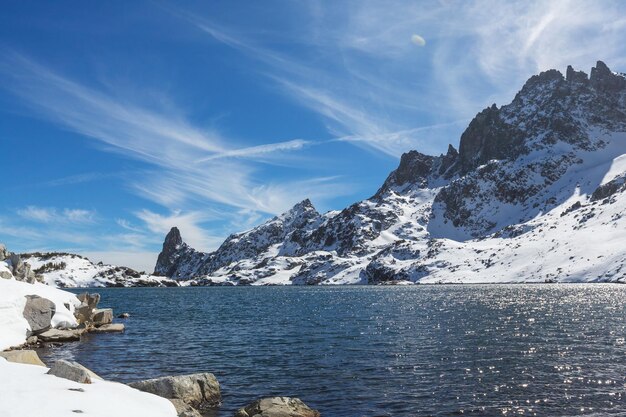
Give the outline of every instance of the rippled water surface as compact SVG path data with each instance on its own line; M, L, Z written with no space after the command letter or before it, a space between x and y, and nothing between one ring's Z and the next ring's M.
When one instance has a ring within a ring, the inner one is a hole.
M170 374L212 371L221 383L224 403L218 416L232 416L234 410L261 396L297 396L326 416L475 416L520 415L527 416L626 415L626 285L586 285L510 285L378 287L247 287L100 289L103 306L113 307L116 313L129 312L133 316L125 322L128 330L123 334L87 335L82 342L42 351L44 359L73 358L106 378L125 382Z

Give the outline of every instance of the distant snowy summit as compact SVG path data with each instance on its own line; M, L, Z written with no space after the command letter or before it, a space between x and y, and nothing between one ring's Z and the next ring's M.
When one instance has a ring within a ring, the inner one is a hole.
M207 254L189 247L175 227L167 235L154 273L197 285L337 284L527 282L626 282L626 95L626 76L612 71L600 60L588 75L569 66L565 76L555 69L531 77L510 104L498 108L495 104L478 113L461 136L458 151L451 144L445 155L429 156L413 150L403 155L397 169L391 173L374 196L339 211L320 214L307 199L290 210L248 231L232 235L215 251Z

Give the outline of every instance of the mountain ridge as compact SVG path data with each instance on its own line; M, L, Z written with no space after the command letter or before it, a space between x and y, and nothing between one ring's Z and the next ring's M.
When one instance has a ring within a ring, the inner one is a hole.
M458 152L451 144L446 154L432 156L413 151L403 154L397 169L391 172L383 184L371 198L355 203L341 211L319 214L307 199L290 210L248 231L231 235L215 252L202 253L186 245L175 228L168 234L154 272L181 280L194 279L196 284L307 284L408 282L592 281L626 281L626 252L615 251L615 259L609 263L589 260L567 268L570 258L552 260L537 270L527 267L534 262L530 254L526 262L500 260L502 269L494 268L499 252L509 252L514 259L529 251L541 252L560 239L551 232L557 229L563 237L573 231L581 238L601 230L618 240L623 235L611 233L624 225L620 212L626 201L623 195L626 159L626 78L599 61L589 75L568 66L565 76L557 70L548 70L530 78L509 104L497 108L495 104L478 113L460 137ZM534 242L531 249L528 242L517 242L521 236ZM505 250L515 241L517 252ZM490 253L490 259L482 259L483 250ZM449 259L449 254L459 252L457 259ZM176 245L167 244L168 239L176 238ZM587 220L580 224L581 212Z

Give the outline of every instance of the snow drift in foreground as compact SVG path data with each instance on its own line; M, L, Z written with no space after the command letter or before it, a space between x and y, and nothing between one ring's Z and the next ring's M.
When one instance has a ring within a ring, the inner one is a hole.
M398 167L372 197L335 212L319 214L308 199L296 205L289 211L245 232L233 234L213 253L201 253L185 243L176 227L167 234L154 273L174 278L188 285L340 284L524 282L626 282L626 105L626 78L599 61L589 76L568 66L566 76L553 69L530 78L511 103L498 108L495 104L476 115L461 137L458 151L451 144L446 155L428 156L413 150L403 155Z
M4 417L67 417L73 415L85 415L93 417L132 417L139 416L162 417L174 417L178 414L169 400L150 394L139 391L120 383L93 379L92 384L82 384L47 374L48 368L42 366L11 363L0 357L0 391L2 395L0 402L0 415Z
M36 295L50 300L55 304L56 310L51 323L52 327L73 327L78 325L74 316L74 308L81 304L74 294L54 288L45 284L20 282L13 279L0 279L0 350L23 344L26 340L30 327L23 315L27 295ZM0 262L1 268L4 263Z

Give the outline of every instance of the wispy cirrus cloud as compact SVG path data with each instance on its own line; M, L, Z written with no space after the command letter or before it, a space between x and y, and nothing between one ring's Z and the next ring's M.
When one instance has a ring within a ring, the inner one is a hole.
M313 1L284 11L296 24L290 33L268 31L266 22L283 17L273 9L261 20L263 26L225 26L202 12L174 11L213 39L263 63L257 70L276 83L286 95L319 114L327 121L329 130L333 135L360 138L353 143L394 156L413 148L427 152L443 151L448 142L456 144L463 127L451 125L456 120L467 120L494 101L504 105L531 74L551 68L564 69L568 63L587 70L599 58L618 68L626 64L624 40L626 27L622 18L626 7L618 1L609 0L598 3L577 0L504 2L489 0L471 2L429 1L424 2L398 1L392 5L372 0L329 2ZM429 138L413 134L431 126L439 126Z
M163 110L131 101L109 93L103 88L89 87L60 75L32 60L9 51L0 63L0 74L5 80L3 86L10 90L41 116L93 140L97 144L106 145L103 149L149 163L156 169L135 174L125 179L129 187L145 197L164 206L170 211L188 210L187 202L214 203L273 214L280 213L302 198L308 197L306 188L299 187L299 182L311 180L259 180L257 162L271 163L280 157L282 163L288 159L288 154L313 145L312 141L297 139L260 145L235 147L232 139L223 137L218 131L195 127L170 107ZM89 175L58 180L61 183L92 180L94 175ZM322 198L333 197L330 192L348 188L328 187L324 193L317 193ZM41 219L46 218L46 213L39 213ZM262 195L270 191L273 195ZM69 216L79 213L65 213ZM195 233L191 227L190 234Z
M30 206L17 210L17 215L26 220L44 223L70 223L77 224L94 223L96 216L96 212L92 210L65 208L59 211L57 208Z

